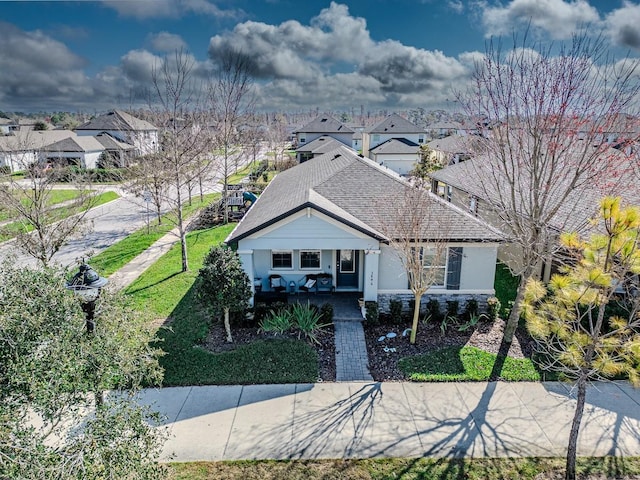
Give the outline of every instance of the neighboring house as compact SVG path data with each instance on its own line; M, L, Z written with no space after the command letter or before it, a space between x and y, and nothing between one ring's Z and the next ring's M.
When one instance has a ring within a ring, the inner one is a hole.
M419 153L420 145L405 138L392 138L375 147L370 150L370 158L378 164L386 167L403 176L407 176L414 168L420 157Z
M468 135L464 136L455 134L427 142L427 146L432 150L434 156L438 158L439 162L444 166L456 164L462 161L469 160L473 151L471 143L473 136Z
M431 138L435 139L444 137L452 135L465 135L468 128L461 123L456 121L443 121L431 124L427 126L427 130Z
M17 131L12 135L0 137L0 167L8 167L11 172L21 171L27 169L30 165L39 161L42 149L51 144L67 138L75 136L74 132L67 130L56 130L38 131L28 130L26 131Z
M135 155L135 148L134 146L118 140L107 133L103 133L93 137L105 148L102 156L98 161L98 168L119 167L127 167L132 159Z
M637 205L640 198L637 177L628 170L629 159L620 151L612 148L590 147L603 158L612 159L612 165L619 165L626 171L623 175L613 173L611 179L594 178L594 183L583 183L576 187L566 198L556 200L562 202L558 211L546 225L548 236L551 240L548 248L549 252L554 251L559 235L565 231L587 232L591 225L590 221L597 212L600 199L607 195L615 195ZM500 196L510 193L510 188L506 185L502 192L497 192L495 184L498 178L491 173L491 160L484 155L446 167L431 174L433 192L447 201L477 216L501 231L509 233L509 227L502 221L499 206L511 200L499 200ZM517 271L522 267L517 260L521 258L519 247L506 243L500 247L498 254L499 259ZM525 196L531 194L528 180L520 177L514 179L523 185L515 191L524 197L512 199L514 203L528 209L529 202ZM539 266L539 277L546 282L555 270L554 261L550 253ZM481 178L492 178L484 185ZM572 162L570 154L564 161ZM547 203L554 201L550 199Z
M323 135L311 141L300 147L296 150L296 154L298 163L302 163L310 159L336 149L343 144L337 140L327 135Z
M352 147L355 151L359 152L362 150L362 146L363 134L362 130L356 130L353 135L352 138Z
M135 146L135 155L143 155L157 152L159 147L158 128L150 123L132 116L123 111L115 110L106 114L98 116L83 124L76 128L75 131L78 136L95 136L102 133L106 133L120 141Z
M363 132L362 153L367 157L372 157L371 151L380 145L392 139L398 139L402 138L419 145L425 143L426 134L425 130L419 127L397 114L391 114L380 123Z
M389 246L388 227L395 224L396 212L404 200L407 188L413 188L398 175L357 154L347 147L339 148L282 172L275 177L226 240L227 244L235 245L253 289L269 290L273 287L268 277L276 274L283 285L296 290L305 285L308 276L325 274L334 290L361 292L365 300L378 301L383 312L388 310L390 300L396 298L406 300L412 298L406 274L395 250ZM455 297L462 303L472 296L481 302L494 293L494 278L498 243L502 235L487 224L429 193L429 211L446 230L447 258L424 268L438 268L440 282L429 290L422 301L426 303L430 296L443 302ZM428 249L428 241L441 233L426 223L422 227L424 247Z
M9 135L18 130L19 128L18 122L13 120L4 118L0 118L0 135Z
M343 124L343 123L328 115L321 115L299 129L295 132L296 138L296 149L322 136L329 136L347 146L351 146L354 130Z
M105 149L104 145L92 136L79 136L75 135L45 146L40 151L40 157L41 161L60 166L74 165L84 168L93 169L97 168L99 160Z

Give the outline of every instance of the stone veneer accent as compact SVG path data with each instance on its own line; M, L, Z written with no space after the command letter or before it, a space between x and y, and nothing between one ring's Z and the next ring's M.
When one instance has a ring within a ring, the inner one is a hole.
M459 314L463 311L467 301L471 299L477 300L479 312L483 313L487 313L487 299L493 295L483 294L457 294L444 291L442 294L426 294L421 297L421 311L426 310L427 304L431 298L437 299L440 304L440 309L443 313L447 311L447 301L453 301L457 300L459 303ZM410 312L410 303L415 298L411 292L404 294L378 294L378 308L381 313L390 313L390 301L394 299L403 301L403 313Z

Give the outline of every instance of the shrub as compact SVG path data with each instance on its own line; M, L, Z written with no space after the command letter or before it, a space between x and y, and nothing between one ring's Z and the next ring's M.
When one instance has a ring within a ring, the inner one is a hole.
M333 322L334 312L334 308L332 304L327 302L323 304L320 308L320 313L322 321L322 322L327 323L331 323Z
M487 299L487 313L490 320L493 321L497 320L501 309L501 303L498 298L494 296Z
M291 330L293 323L292 313L286 308L282 308L275 311L271 310L268 316L260 322L260 331L268 333L272 333L281 335Z
M457 300L449 300L445 303L447 304L447 309L446 316L454 319L457 318L459 307L459 301Z
M379 325L379 309L377 301L365 301L365 318L367 322L372 325Z
M427 320L430 320L431 322L438 323L442 321L442 314L440 308L440 303L436 298L431 298L427 303Z
M396 323L402 323L402 300L396 299L390 299L390 312L391 322Z
M11 170L10 166L6 165L2 166L0 166L0 175L7 175L11 174Z
M292 307L290 313L290 318L293 325L292 326L298 329L298 336L300 339L301 333L307 339L315 343L320 343L318 339L318 334L322 328L326 326L326 324L321 324L321 316L316 306L308 304L304 305L296 302Z
M479 313L478 301L474 297L466 301L463 313L463 320L468 321L472 318L477 317Z

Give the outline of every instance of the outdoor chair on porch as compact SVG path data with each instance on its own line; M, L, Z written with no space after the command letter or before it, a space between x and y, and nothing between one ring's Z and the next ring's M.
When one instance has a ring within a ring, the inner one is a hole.
M286 291L286 283L281 275L274 275L269 275L269 286L270 290L274 292L281 293Z
M331 274L326 273L322 273L317 275L317 293L324 293L331 294L335 289L333 285L333 278Z
M308 274L301 279L298 284L298 290L302 292L311 293L317 293L317 275L313 274Z

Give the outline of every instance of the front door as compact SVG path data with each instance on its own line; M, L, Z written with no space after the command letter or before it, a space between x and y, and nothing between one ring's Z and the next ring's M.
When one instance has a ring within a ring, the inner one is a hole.
M358 251L354 250L337 250L336 254L337 258L337 288L358 288Z

